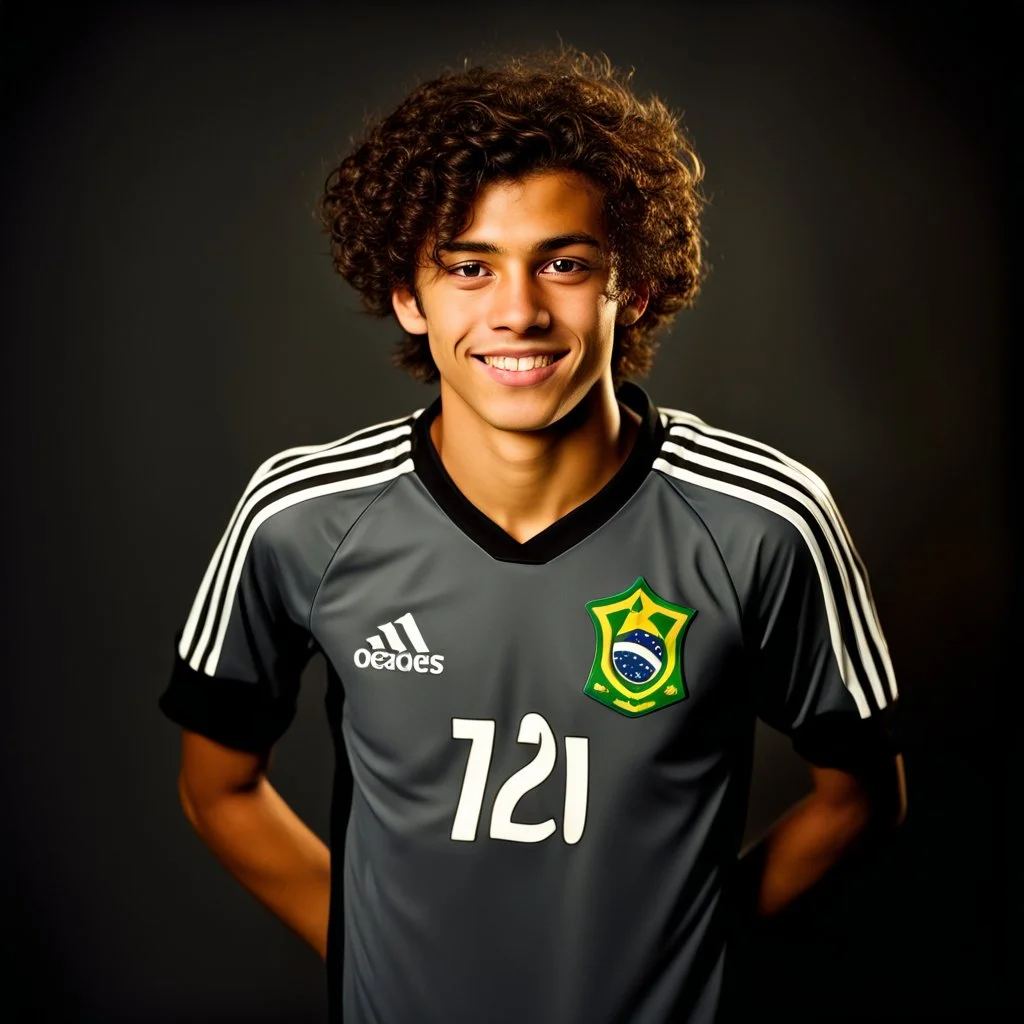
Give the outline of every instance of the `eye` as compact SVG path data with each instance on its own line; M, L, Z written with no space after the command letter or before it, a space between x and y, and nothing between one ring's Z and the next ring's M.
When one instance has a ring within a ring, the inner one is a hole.
M587 265L576 259L565 257L560 257L550 262L545 269L547 271L553 271L556 276L562 276L590 269Z
M450 272L456 276L462 277L468 279L477 279L483 277L486 272L486 268L480 263L474 262L460 264L454 267L450 268Z

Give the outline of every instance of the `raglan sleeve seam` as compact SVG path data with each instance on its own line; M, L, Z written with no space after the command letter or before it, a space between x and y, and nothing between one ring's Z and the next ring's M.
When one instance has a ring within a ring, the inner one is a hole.
M313 617L316 604L325 581L342 548L354 529L369 511L402 477L400 476L390 481L375 494L343 532L341 537L329 555L312 594L307 615L306 628L309 636L315 638L313 627Z
M748 628L744 611L743 605L732 569L717 537L705 518L671 477L663 473L659 473L660 478L666 482L700 523L710 541L714 547L729 582L730 591L736 609L740 636L744 651L749 649Z

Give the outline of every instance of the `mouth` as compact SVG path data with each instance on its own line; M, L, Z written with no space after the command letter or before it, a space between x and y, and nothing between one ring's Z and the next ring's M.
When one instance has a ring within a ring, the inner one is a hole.
M474 359L481 364L481 370L494 382L504 387L525 388L542 384L556 373L558 363L569 353L566 351L554 353L550 352L521 355L502 353L492 353L474 354Z
M556 353L540 354L517 357L509 355L475 355L474 358L495 369L515 373L523 373L551 366L563 358L566 353Z

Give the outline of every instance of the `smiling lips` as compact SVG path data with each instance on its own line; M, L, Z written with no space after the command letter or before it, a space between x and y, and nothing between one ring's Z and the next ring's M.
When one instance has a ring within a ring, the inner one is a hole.
M517 386L524 386L539 383L552 375L555 371L555 366L565 353L545 353L522 356L499 354L486 354L475 356L491 378L503 384Z
M512 356L496 356L486 355L481 357L487 365L500 369L521 372L540 367L551 365L555 360L553 355L539 355L516 358Z

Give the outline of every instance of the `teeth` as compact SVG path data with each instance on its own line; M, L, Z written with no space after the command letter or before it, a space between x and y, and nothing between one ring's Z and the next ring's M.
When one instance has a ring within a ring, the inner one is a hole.
M483 356L485 363L496 368L520 372L550 365L554 362L554 357L550 355L539 355L537 356L517 358L508 356Z

